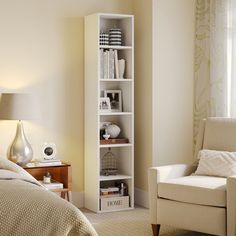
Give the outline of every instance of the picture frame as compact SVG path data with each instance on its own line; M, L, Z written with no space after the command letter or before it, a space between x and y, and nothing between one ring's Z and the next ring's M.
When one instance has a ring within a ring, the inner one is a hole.
M122 94L121 90L105 90L104 93L104 97L105 97L109 98L110 102L111 110L111 112L122 112Z
M99 108L100 112L111 112L111 108L110 99L109 97L101 97L100 99Z

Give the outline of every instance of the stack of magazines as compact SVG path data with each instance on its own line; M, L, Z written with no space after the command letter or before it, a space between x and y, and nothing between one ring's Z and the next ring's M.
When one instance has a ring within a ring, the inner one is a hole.
M42 181L38 181L48 189L52 190L53 189L63 189L63 183L58 182L54 180L53 179L51 183L45 183Z
M27 162L26 167L36 167L51 166L55 166L62 165L62 164L61 160L56 159L52 159L48 160L44 159L42 160L37 160L33 162L28 163Z
M110 79L119 78L119 74L118 59L118 54L117 50L109 49L111 50L100 49L100 78L105 79Z

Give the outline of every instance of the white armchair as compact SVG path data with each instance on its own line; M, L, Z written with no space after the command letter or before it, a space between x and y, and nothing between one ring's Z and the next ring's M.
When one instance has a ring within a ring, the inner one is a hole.
M236 236L236 176L231 176L227 178L208 176L203 176L191 175L196 169L197 165L191 165L181 164L179 165L173 165L157 167L153 167L149 169L149 190L150 212L150 218L154 236L158 236L161 224L170 225L176 227L215 235L228 236ZM199 150L203 149L233 151L236 151L236 119L228 118L209 118L202 122L200 128L195 153L195 158Z

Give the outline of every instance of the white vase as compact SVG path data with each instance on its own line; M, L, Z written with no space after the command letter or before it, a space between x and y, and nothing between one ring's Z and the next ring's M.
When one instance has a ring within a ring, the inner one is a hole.
M125 60L123 59L119 59L121 60L118 60L119 69L119 73L120 79L124 79L125 65Z

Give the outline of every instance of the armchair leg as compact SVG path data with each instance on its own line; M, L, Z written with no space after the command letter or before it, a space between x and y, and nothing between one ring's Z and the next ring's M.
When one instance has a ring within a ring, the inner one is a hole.
M160 226L160 224L152 224L152 226L153 236L159 236Z

